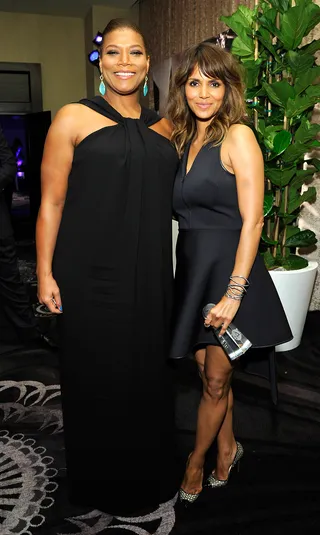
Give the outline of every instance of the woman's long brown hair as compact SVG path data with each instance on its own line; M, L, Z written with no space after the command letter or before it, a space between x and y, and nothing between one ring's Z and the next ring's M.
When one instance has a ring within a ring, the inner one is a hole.
M223 102L220 108L213 118L206 130L205 144L210 143L214 146L221 144L232 124L243 122L246 114L246 107L244 97L244 88L239 65L231 53L213 44L207 42L203 42L187 49L184 54L180 64L174 75L171 85L168 103L168 114L173 124L172 140L180 157L183 152L187 143L194 138L196 131L196 119L188 105L185 94L185 85L197 65L202 74L209 78L221 80L225 85L226 90Z

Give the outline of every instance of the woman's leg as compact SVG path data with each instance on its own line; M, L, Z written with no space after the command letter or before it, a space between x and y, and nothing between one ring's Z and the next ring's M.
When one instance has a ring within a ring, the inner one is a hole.
M215 346L207 346L206 350L200 350L196 353L196 357L203 380L203 394L199 405L195 447L193 452L190 457L182 484L183 491L193 494L200 492L202 487L203 467L205 459L205 455L220 430L222 430L221 442L223 447L225 446L224 441L230 434L230 428L232 428L232 414L228 412L228 408L230 385L232 373L232 367L222 348ZM219 470L217 477L222 475L224 465L225 455L221 455ZM236 448L235 442L234 442L234 452ZM224 421L227 415L227 422ZM232 457L230 462L227 469L232 461Z
M227 479L229 467L234 459L237 447L233 431L233 394L231 386L229 389L228 398L227 410L223 421L217 436L218 454L217 461L217 465L215 470L215 474L217 478L222 480ZM199 350L196 355L196 359L198 366L200 375L203 382L205 385L206 379L204 371L205 354L205 350Z
M217 459L217 464L215 470L215 478L222 480L226 480L228 477L229 468L233 461L237 450L237 446L233 431L233 393L230 387L228 397L228 404L225 417L217 437L218 454Z

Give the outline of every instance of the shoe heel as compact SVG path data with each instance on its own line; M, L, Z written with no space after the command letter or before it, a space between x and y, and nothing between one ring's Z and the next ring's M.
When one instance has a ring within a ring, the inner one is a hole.
M233 462L230 467L229 470L228 476L226 480L220 480L216 479L215 475L215 471L213 471L210 475L207 480L206 485L212 488L219 488L224 486L228 484L230 474L233 468L237 467L237 472L241 471L240 470L240 459L242 458L243 454L243 449L242 445L238 442L237 443L237 449Z
M180 487L179 494L179 502L184 508L188 508L193 504L194 504L197 499L199 498L200 492L197 494L191 494L186 492L181 488Z

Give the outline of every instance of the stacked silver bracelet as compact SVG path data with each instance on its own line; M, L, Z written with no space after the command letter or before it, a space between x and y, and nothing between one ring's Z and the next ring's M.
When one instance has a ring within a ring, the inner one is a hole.
M230 276L230 281L227 287L227 290L225 294L226 297L236 300L241 301L246 292L250 284L248 279L247 278L242 276L241 276L234 275ZM237 282L236 278L237 279L241 279L245 282L243 283Z

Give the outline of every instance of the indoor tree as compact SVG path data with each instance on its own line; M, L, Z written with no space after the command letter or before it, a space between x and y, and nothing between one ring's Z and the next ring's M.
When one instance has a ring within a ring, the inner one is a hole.
M232 44L232 53L237 56L244 69L246 88L246 96L250 118L264 156L266 184L265 203L265 223L261 243L261 251L268 269L282 268L288 270L305 268L309 263L306 259L296 254L296 248L308 247L316 243L316 235L310 230L299 230L298 219L303 201L313 202L317 193L314 187L304 186L320 168L320 162L317 158L306 159L306 154L320 145L317 139L320 129L320 125L311 123L311 116L315 104L320 101L320 66L316 65L315 53L320 49L320 40L314 40L306 46L302 46L302 40L320 21L320 8L310 0L271 0L269 2L261 1L251 9L246 6L240 5L234 14L220 18L237 35Z

